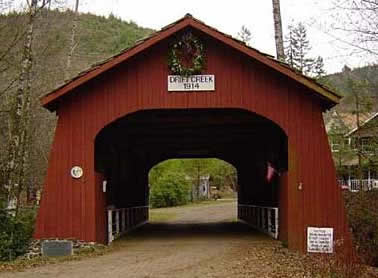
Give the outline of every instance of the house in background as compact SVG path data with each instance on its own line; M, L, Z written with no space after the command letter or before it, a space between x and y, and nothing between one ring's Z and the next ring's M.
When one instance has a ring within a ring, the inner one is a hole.
M197 200L210 199L211 195L210 182L210 175L202 175L198 177L191 177L187 175L185 178L188 181L192 184L191 200Z
M359 127L356 127L356 116L351 114L343 114L333 110L332 115L328 121L326 126L329 137L331 149L337 170L339 182L342 187L351 191L357 191L362 188L367 190L375 188L378 188L378 113L367 115L361 115L360 120L362 122ZM362 170L362 180L359 179L359 166L360 162Z

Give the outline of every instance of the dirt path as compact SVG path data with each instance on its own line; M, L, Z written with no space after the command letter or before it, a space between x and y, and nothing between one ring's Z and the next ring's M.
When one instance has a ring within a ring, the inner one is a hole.
M280 269L283 265L288 266L286 261L288 254L280 254L280 243L250 229L247 225L236 222L236 202L227 202L213 205L163 209L152 212L155 214L170 215L169 220L147 224L140 229L115 243L120 246L119 251L112 252L103 256L74 262L68 262L45 266L19 273L0 273L0 277L18 278L25 277L31 278L50 277L88 277L92 278L103 277L113 278L120 277L124 278L131 277L145 278L178 277L182 278L209 277L289 277L280 275Z

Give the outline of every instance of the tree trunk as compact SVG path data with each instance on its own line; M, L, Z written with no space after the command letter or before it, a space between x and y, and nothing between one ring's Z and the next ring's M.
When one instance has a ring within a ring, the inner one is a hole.
M4 181L9 193L8 199L16 198L17 203L16 208L16 215L20 204L20 197L24 182L25 167L28 160L28 137L29 139L28 129L30 117L31 97L32 50L33 30L35 17L37 10L37 1L33 0L29 8L29 13L27 29L26 31L21 64L21 71L18 80L18 87L11 105L10 118L10 136L7 150L8 152L8 157L4 173Z
M278 0L272 0L273 8L274 27L275 29L275 41L276 45L277 59L284 62L285 58L283 40L282 24L280 8L280 1Z
M72 62L72 57L75 49L77 45L75 37L76 37L76 30L78 23L78 14L79 0L76 0L75 8L75 12L71 30L71 36L69 53L68 53L66 66L65 79L66 80L68 80L70 76L70 70Z
M362 166L362 147L360 134L359 130L360 132L360 102L359 95L356 95L355 98L356 118L356 125L357 131L356 136L357 134L356 140L356 144L358 163L357 176L360 190L362 190L362 181L363 177Z

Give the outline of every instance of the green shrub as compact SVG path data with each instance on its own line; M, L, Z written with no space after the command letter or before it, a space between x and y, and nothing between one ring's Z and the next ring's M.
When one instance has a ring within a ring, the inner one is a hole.
M26 252L30 241L32 236L34 223L34 211L27 211L20 213L18 217L11 216L6 210L0 209L0 261L7 261L12 260Z
M172 174L166 174L157 179L154 184L151 184L150 197L150 203L151 207L155 208L164 207L168 207L182 205L186 204L189 200L190 192L190 187L188 183L182 175Z
M378 194L378 190L364 192L364 191L356 193L347 192L344 194L349 223L349 225L352 229L353 237L358 253L364 262L373 266L378 266Z

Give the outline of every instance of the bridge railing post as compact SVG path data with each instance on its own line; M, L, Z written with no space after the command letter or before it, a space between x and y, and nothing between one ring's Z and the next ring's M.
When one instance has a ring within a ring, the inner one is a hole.
M239 219L243 220L256 229L262 232L267 234L276 239L278 239L279 229L279 208L275 207L264 207L249 205L243 205L238 205Z
M125 218L126 218L125 213L125 208L121 209L121 214L122 212L121 217L122 221L121 228L121 233L125 233L126 229Z
M148 219L148 212L149 206L141 206L137 207L133 207L117 209L107 209L108 231L108 244L110 244L115 238L119 237L129 231L145 223Z
M115 234L118 235L120 234L120 218L119 216L120 210L116 210L115 212L115 216L116 228Z
M112 213L113 213L112 210L108 210L108 243L110 244L113 240L113 231L112 226L113 228Z
M273 209L275 210L275 216L274 220L275 226L275 233L274 238L278 239L279 231L279 213L278 208Z

